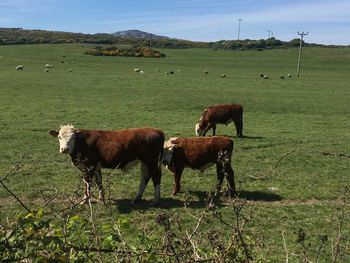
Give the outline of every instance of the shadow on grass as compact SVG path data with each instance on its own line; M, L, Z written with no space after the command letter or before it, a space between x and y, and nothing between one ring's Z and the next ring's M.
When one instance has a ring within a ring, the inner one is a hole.
M157 208L164 209L179 208L183 208L185 200L184 199L185 195L189 196L189 200L186 199L187 207L196 209L201 208L205 208L207 203L206 199L208 198L208 192L202 191L188 191L185 193L181 193L174 197L162 198L159 204L155 206L152 202L152 200L146 200L144 199L134 204L131 199L125 199L111 200L113 206L116 206L116 208L120 213L125 214L131 213L131 212L136 210L141 211L145 211L151 209ZM283 199L280 195L272 193L256 191L238 191L238 197L244 199L251 201L260 201L269 202L280 201ZM214 198L214 202L217 207L222 207L226 206L229 199L226 193L221 193Z
M251 201L262 201L269 202L280 201L283 199L280 195L273 193L257 191L238 191L238 195L240 199L241 198Z
M129 213L135 210L139 210L143 211L148 210L154 208L166 209L177 208L184 208L185 196L186 194L189 198L189 200L186 200L187 207L192 208L206 208L206 199L209 193L202 191L188 191L185 193L180 193L174 197L164 198L161 199L160 204L156 205L157 206L153 205L152 200L146 200L144 199L134 204L131 199L127 199L111 200L113 205L115 205L117 209L120 213ZM216 206L221 207L225 205L222 201L220 197L225 197L225 194L221 193L220 195L214 198L214 202Z
M259 136L255 136L243 135L243 137L240 137L242 138L235 136L237 135L230 135L224 134L224 135L220 135L222 136L228 137L234 139L240 140L241 139L253 139L251 140L255 139L259 140L260 139L266 139L265 137ZM221 136L219 135L221 134L217 134L217 136Z

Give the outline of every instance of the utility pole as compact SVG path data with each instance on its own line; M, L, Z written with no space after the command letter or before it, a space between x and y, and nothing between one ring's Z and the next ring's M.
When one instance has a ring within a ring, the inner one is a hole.
M308 32L304 33L305 32L300 33L299 31L297 32L299 36L300 34L300 41L299 54L298 59L297 74L298 79L299 77L300 72L301 60L302 48L303 38L304 36L308 35Z
M241 39L240 38L240 27L242 19L240 17L238 20L238 36L237 40Z
M271 31L269 29L268 31L268 38L269 40L270 36Z

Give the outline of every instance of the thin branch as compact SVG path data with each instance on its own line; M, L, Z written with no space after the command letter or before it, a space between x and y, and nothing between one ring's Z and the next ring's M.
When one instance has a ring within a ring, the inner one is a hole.
M32 212L31 211L16 195L15 195L1 180L0 183L5 189L6 191L7 189L7 192L15 198L28 213Z

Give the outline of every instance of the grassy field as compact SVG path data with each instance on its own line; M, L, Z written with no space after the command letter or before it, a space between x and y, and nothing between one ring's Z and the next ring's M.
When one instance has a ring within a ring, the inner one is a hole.
M58 140L49 136L48 131L69 123L81 128L119 129L131 127L151 126L162 129L168 138L176 136L193 136L195 124L206 106L224 103L238 103L244 106L244 139L236 138L233 124L217 126L217 134L234 137L235 151L233 159L236 182L240 196L248 200L244 213L252 218L246 227L249 234L265 243L262 252L266 261L285 262L285 253L282 232L290 251L298 251L298 245L295 241L297 232L301 227L307 231L312 247L317 247L320 235L327 234L329 239L321 253L322 262L330 262L333 242L337 236L341 204L340 200L350 182L350 159L337 155L324 155L319 152L350 154L350 48L304 48L301 76L298 80L295 76L298 49L279 49L262 51L215 51L208 49L162 50L167 58L158 59L99 57L84 55L84 51L90 47L82 45L27 45L23 46L0 46L0 179L24 155L20 169L6 178L5 183L12 190L31 208L42 206L55 192L57 196L49 205L57 209L66 207L79 181L78 170L71 165L69 157L58 153ZM112 197L115 201L114 217L125 216L137 227L140 222L144 222L148 228L154 227L154 216L162 210L179 215L184 221L184 225L193 228L196 222L183 207L184 200L188 199L190 211L200 213L204 207L203 196L215 186L216 179L214 166L201 175L197 171L185 170L182 182L182 193L175 197L170 196L173 183L171 173L163 169L161 194L164 202L158 209L145 202L142 207L129 204L137 190L139 179L139 169L134 169L125 174L115 171L112 186ZM23 210L12 197L0 186L0 216L2 223ZM231 209L223 196L219 208L224 217L230 218ZM154 188L149 185L143 197L147 200L152 199ZM106 213L102 205L96 204L96 209L102 221ZM261 72L268 75L271 79L261 81L258 77ZM54 64L54 68L44 73L45 63ZM282 80L278 77L291 73L293 78ZM211 227L209 220L202 225L203 231ZM133 68L141 68L146 74L136 74ZM24 65L24 71L16 71L15 66ZM76 213L89 214L86 210L78 208ZM172 70L176 73L170 76L163 73ZM298 260L297 256L290 255L290 260ZM343 235L350 241L347 229ZM276 191L270 191L269 187L277 187ZM220 78L220 74L226 74L227 78ZM204 70L210 71L206 76Z

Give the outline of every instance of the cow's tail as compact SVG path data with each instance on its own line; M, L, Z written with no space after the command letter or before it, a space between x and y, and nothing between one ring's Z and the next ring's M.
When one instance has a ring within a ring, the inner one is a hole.
M161 172L162 167L162 163L163 159L164 148L162 147L160 151L160 153L158 159L158 168Z
M161 142L161 147L158 158L158 169L161 171L163 159L164 151L165 136L164 133L161 133L161 138L162 144Z

